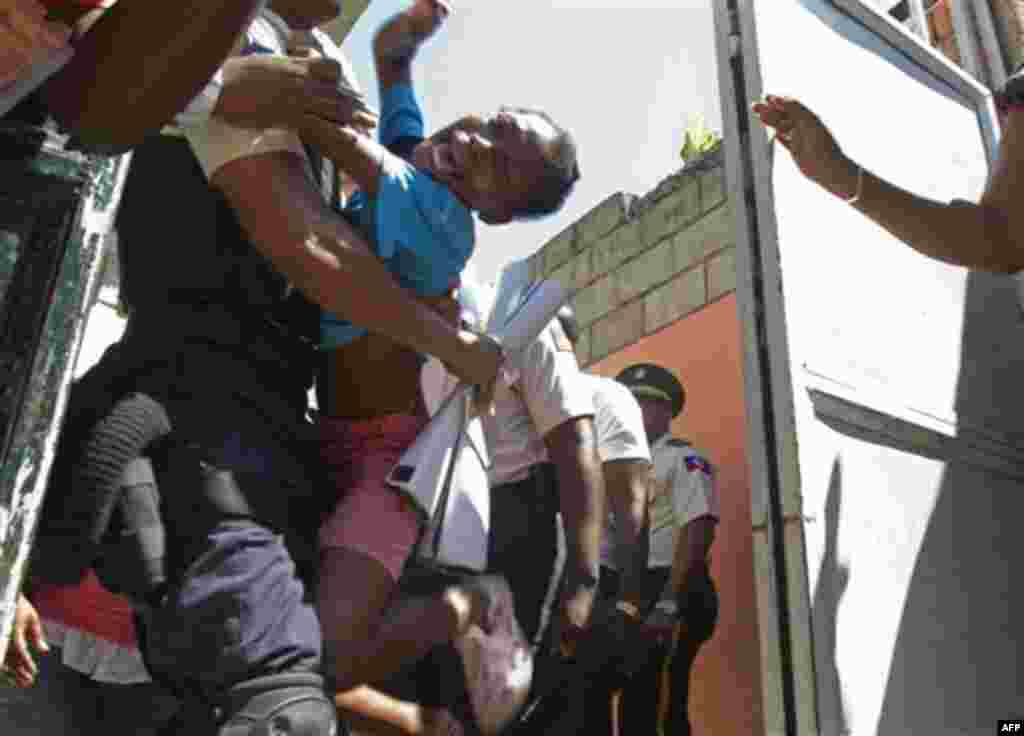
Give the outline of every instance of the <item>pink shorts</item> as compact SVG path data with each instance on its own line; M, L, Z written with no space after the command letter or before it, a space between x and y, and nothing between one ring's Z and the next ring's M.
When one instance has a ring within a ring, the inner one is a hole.
M338 499L336 506L319 530L318 540L321 551L340 547L360 552L380 562L396 581L419 535L420 520L410 501L385 483L387 475L427 422L426 416L408 414L393 414L358 422L329 417L320 418L320 455Z

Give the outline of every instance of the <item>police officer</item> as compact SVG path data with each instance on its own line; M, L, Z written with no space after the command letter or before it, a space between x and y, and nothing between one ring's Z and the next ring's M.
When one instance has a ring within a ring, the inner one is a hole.
M598 611L587 642L580 675L586 680L585 732L590 736L610 736L617 731L612 724L616 715L613 694L621 689L640 663L635 653L644 651L645 640L639 619L640 609L644 606L647 562L647 496L652 464L641 408L629 389L611 378L587 374L585 378L593 390L596 414L595 422L598 453L601 460L609 509L608 522L602 548L602 565ZM568 317L560 314L564 325Z
M624 369L616 378L630 389L640 404L655 466L649 492L649 551L647 579L649 611L645 611L647 629L654 640L645 667L626 687L622 712L623 732L647 735L657 733L659 725L664 736L687 736L690 732L687 707L690 673L700 646L711 637L717 619L718 597L709 573L709 554L719 516L719 505L711 464L686 441L671 436L669 427L685 406L685 392L680 382L669 370L655 364L635 364Z
M506 576L515 596L516 617L537 652L534 692L546 692L553 680L560 680L559 649L569 650L588 626L598 583L601 536L605 504L601 466L596 450L593 420L595 412L592 390L582 378L572 344L561 323L554 318L530 346L509 358L505 370L511 385L500 385L495 395L494 413L483 417L483 426L490 456L491 518L488 571ZM554 687L559 692L532 711L535 719L520 723L514 733L539 733L539 723L550 733L578 732L582 691ZM559 569L559 515L564 525L565 555L564 568Z
M189 138L155 136L136 150L118 220L123 299L131 311L125 335L74 388L41 534L43 541L75 526L75 519L61 518L72 485L59 483L58 465L77 473L78 447L94 447L96 437L112 435L92 464L101 473L115 464L113 455L136 440L144 417L124 416L121 425L103 421L112 409L148 396L171 429L146 450L154 469L148 487L160 489L161 540L166 540L166 560L160 572L107 569L106 580L131 580L140 585L129 591L139 605L142 647L151 674L185 698L186 706L174 733L240 735L273 730L296 735L333 736L336 728L335 705L325 694L321 668L322 632L295 565L303 563L302 542L318 524L316 463L304 414L317 360L314 350L319 313L302 295L359 324L419 351L436 353L471 383L491 383L499 363L497 351L456 330L401 289L373 253L331 209L337 202L336 176L286 131L241 130L217 121ZM131 555L104 555L104 565L140 566ZM324 7L324 3L274 3L283 12ZM294 30L293 16L282 19Z

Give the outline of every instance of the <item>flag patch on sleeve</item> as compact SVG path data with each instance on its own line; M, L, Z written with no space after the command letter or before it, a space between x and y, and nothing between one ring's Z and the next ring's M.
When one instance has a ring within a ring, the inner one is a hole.
M691 472L700 471L710 476L712 475L712 469L710 463L704 459L696 456L686 456L685 462L687 470Z

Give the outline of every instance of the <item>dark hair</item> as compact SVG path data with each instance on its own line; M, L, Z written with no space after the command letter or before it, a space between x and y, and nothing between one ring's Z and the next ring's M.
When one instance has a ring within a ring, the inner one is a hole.
M543 111L526 108L516 108L522 112L539 116L551 125L556 131L554 159L545 157L543 170L540 179L535 183L526 202L516 208L513 218L523 220L539 219L555 213L562 208L580 177L575 140L569 132L560 126L548 115Z
M581 330L578 322L570 305L563 305L558 311L556 315L560 323L562 328L570 342L575 346L579 339Z

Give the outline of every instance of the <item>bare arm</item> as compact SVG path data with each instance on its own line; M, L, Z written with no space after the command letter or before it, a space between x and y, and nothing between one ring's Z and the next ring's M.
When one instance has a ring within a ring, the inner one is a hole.
M441 316L400 287L351 226L326 207L305 173L303 160L293 153L279 152L239 159L222 166L212 178L212 184L223 192L235 210L252 243L288 279L312 301L355 324L421 352L438 356L461 378L475 384L492 384L501 354L470 333L451 327Z
M620 598L639 606L642 602L641 577L647 566L649 543L647 528L648 481L651 469L650 463L644 460L619 460L607 462L603 465L605 488L608 505L616 519L615 560L622 582Z
M351 727L359 734L399 734L408 735L424 733L424 723L426 719L421 706L399 700L380 691L365 686L361 686L349 691L336 694L334 699L337 707L342 710Z
M394 84L402 83L411 85L411 63L420 46L435 32L449 12L448 4L440 0L416 0L409 8L393 16L382 25L374 39L374 56L381 96ZM349 126L339 127L315 112L304 115L299 130L302 139L330 159L355 182L358 187L372 197L378 190L382 158L385 154L383 147L368 135Z
M303 116L302 124L299 130L301 139L332 161L354 181L357 187L371 197L378 191L382 160L386 153L385 149L377 142L364 133L360 132L349 126L340 127L316 115L307 114Z
M567 551L566 567L567 587L566 596L573 597L574 589L590 583L589 578L600 569L600 545L604 519L606 518L602 469L597 455L592 418L588 416L569 420L554 428L543 438L556 471L561 512L565 528ZM589 608L583 618L589 617Z
M172 119L197 94L215 72L261 3L257 0L181 0L159 3L124 0L105 13L76 45L74 58L45 85L43 93L51 111L63 124L76 132L85 143L123 152Z
M691 575L706 562L714 539L717 522L713 517L706 515L693 520L681 527L678 534L668 588L673 594L685 591Z
M421 45L434 33L450 12L450 7L446 0L416 0L411 7L393 16L381 26L374 37L373 50L379 88L381 92L398 83L411 84L411 64Z
M817 116L797 101L787 98L768 97L765 102L753 106L763 123L777 131L777 141L789 150L802 173L834 195L847 199L860 192L859 200L852 205L874 222L908 245L926 256L952 264L998 272L1012 273L1024 269L1024 209L1019 205L1024 198L1024 112L1011 110L1000 146L999 157L990 176L985 193L977 204L959 200L947 204L914 195L865 170L858 186L858 165L845 156L831 134Z

